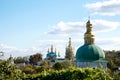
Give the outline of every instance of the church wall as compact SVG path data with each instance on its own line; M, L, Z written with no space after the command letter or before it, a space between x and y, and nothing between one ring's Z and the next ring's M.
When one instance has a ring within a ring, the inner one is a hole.
M98 68L103 67L104 70L108 69L107 68L107 63L105 62L76 62L76 66L82 68L89 67L94 68Z

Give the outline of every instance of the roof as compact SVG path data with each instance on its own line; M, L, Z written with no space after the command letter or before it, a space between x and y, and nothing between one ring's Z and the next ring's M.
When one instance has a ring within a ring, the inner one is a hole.
M51 51L51 52L47 54L46 59L48 59L52 57L55 57L56 59L57 56L55 52Z
M90 44L88 45L84 45L79 48L78 49L76 55L76 61L83 62L106 62L105 58L105 54L104 54L103 50L94 44Z

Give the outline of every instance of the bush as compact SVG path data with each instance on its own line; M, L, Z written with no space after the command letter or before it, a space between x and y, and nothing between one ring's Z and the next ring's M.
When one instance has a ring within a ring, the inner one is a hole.
M35 70L29 67L25 67L27 68L23 69L23 72L26 74L34 74L35 72Z
M80 68L70 68L72 69L62 70L57 71L59 70L45 71L44 71L40 74L34 77L32 75L31 79L34 80L40 80L38 79L43 80L113 80L103 69L95 68L97 69L89 68L82 68L84 69Z
M55 70L59 70L63 69L63 64L59 62L58 62L54 64L53 67Z

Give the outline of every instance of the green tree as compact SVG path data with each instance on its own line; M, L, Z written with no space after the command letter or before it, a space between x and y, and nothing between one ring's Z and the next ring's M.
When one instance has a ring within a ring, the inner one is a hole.
M37 62L42 60L42 54L38 53L35 54L30 56L29 60L30 62L30 64L35 65L37 65Z
M119 66L120 66L120 51L116 51L115 50L111 51L105 51L106 58L108 61L108 68L112 69L111 70L116 67Z
M47 60L42 60L40 66L41 66L41 70L39 71L43 72L41 71L46 71L51 69L51 62L45 61Z
M22 71L26 74L32 74L36 73L34 69L29 67L25 67Z
M21 79L21 76L22 78L24 74L23 74L21 70L17 68L14 64L11 64L9 60L0 60L0 80L11 80L16 79L16 80Z
M14 58L14 63L18 64L19 63L23 63L27 62L28 58L27 57L23 57L19 56L20 57Z
M63 68L66 69L72 67L74 67L75 66L74 62L69 60L64 60L66 61L61 62Z
M55 70L59 70L63 69L63 64L59 62L58 62L54 64L53 67Z
M36 80L40 80L38 79L43 80L112 80L114 79L110 77L107 72L106 72L102 69L98 68L92 69L94 68L70 68L72 69L59 70L45 71L41 72L41 74L33 77L32 75L31 78L28 79Z

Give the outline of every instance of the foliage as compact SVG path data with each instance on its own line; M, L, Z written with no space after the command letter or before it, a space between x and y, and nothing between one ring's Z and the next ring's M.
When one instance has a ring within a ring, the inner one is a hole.
M42 60L42 54L38 53L35 54L30 56L29 60L30 62L30 64L34 65L38 65L37 64L38 61Z
M119 80L120 79L119 75L120 77L120 72L117 71L120 71L120 70L117 69L120 67L120 51L116 51L114 50L112 51L105 51L106 58L108 62L107 67L108 67L108 71L111 77L112 76L115 80Z
M18 69L14 64L11 64L9 60L0 60L0 80L114 80L112 79L116 80L120 80L120 72L118 72L115 68L115 67L120 66L120 51L106 51L106 58L108 61L108 67L107 71L102 70L104 69L98 68L94 68L96 69L90 68L76 68L70 60L66 60L66 61L60 63L58 62L52 67L50 62L43 60L39 59L35 60L35 61L40 60L41 60L41 62L40 66L36 66L36 65L32 63L31 64L27 64L25 68L22 70ZM35 57L38 58L40 57ZM33 54L32 56L34 56ZM34 62L34 60L32 61Z
M42 72L42 67L40 66L34 66L34 71L35 69L36 73L38 73Z
M102 69L95 68L97 69L89 68L83 68L85 69L79 68L73 68L69 69L56 71L55 70L47 71L43 71L42 73L35 75L34 75L28 78L31 80L112 80L112 78Z
M113 76L114 80L120 80L120 72L114 72Z
M9 80L16 79L17 80L21 78L22 77L24 77L24 75L21 70L17 68L14 64L11 64L9 60L5 61L6 60L1 60L0 63L0 80Z
M58 62L54 64L53 67L55 70L59 70L63 69L63 64L59 62Z
M0 80L112 80L112 78L108 75L109 74L102 69L98 68L92 69L94 68L82 68L70 67L67 69L60 69L56 70L48 68L41 71L40 72L42 66L43 67L44 65L40 66L36 66L28 65L26 67L23 71L19 70L15 65L9 63L11 62L7 61L2 61L4 60L0 61ZM119 75L117 74L113 76L117 78L115 79L119 79ZM61 66L62 63L56 63L57 65L59 64ZM47 63L43 61L45 65L45 63Z
M116 51L112 50L114 51L105 51L106 58L108 61L108 65L107 65L110 70L111 68L112 72L116 66L117 67L120 66L120 51Z
M22 71L26 74L34 74L35 72L35 71L32 67L26 66Z
M66 61L61 62L64 69L66 69L70 67L74 67L75 66L74 62L69 60L64 60Z
M50 69L51 69L51 68L48 62L43 60L43 62L42 60L40 66L28 64L26 66L22 71L26 74L35 74L43 72L41 71L46 71Z
M47 70L51 69L51 63L48 61L42 60L40 65L41 67L41 71Z
M27 57L23 57L19 56L20 57L14 58L14 63L16 64L20 63L24 63L27 62Z

